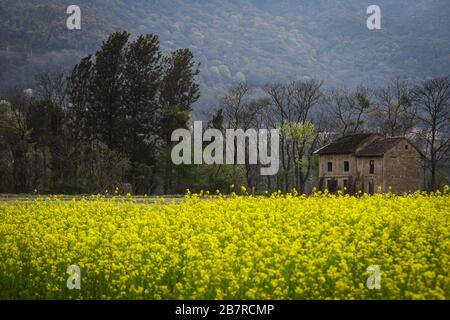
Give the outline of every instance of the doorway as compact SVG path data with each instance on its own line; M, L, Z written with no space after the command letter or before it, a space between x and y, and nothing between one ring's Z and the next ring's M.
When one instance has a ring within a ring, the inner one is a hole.
M327 182L327 188L330 193L335 193L337 190L338 185L338 181L334 179L328 179Z
M373 180L369 180L369 194L372 195L375 193L375 189L374 182Z

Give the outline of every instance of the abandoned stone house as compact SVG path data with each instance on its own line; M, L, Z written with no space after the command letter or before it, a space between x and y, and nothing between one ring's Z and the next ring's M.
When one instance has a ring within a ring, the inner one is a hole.
M416 147L403 137L386 138L378 134L355 134L345 136L323 147L315 152L319 157L319 188L334 192L345 187L350 193L361 191L371 194L379 191L386 192L390 190L394 193L413 192L421 189L422 173L422 156Z

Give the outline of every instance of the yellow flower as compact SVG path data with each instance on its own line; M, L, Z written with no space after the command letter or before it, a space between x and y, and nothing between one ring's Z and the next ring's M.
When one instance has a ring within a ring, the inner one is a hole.
M160 198L151 204L143 204L133 200L132 196L112 198L101 195L65 200L60 197L39 197L23 203L0 202L0 299L270 299L450 299L450 271L448 267L450 256L450 194L448 187L439 192L430 194L418 192L410 195L396 196L392 194L354 197L347 194L336 195L318 192L309 197L293 192L287 195L278 192L256 196L222 196L219 191L208 197L187 193L183 201L170 202ZM81 290L67 290L67 267L73 265L80 267ZM381 290L370 290L367 285L370 276L376 275L367 271L370 266L378 266L381 273ZM240 191L245 194L247 189L243 186Z

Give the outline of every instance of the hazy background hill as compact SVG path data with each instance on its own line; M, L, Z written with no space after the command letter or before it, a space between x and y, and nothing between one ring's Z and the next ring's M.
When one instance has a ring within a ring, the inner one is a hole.
M33 75L47 69L69 69L84 55L95 50L110 32L125 29L137 34L153 32L159 34L164 50L186 47L191 48L201 65L201 98L196 107L196 115L200 116L216 105L219 97L234 81L246 79L251 85L262 85L267 82L286 81L311 77L323 79L327 86L354 86L361 82L377 85L397 75L418 78L450 74L450 8L447 0L398 0L394 1L334 0L295 1L291 0L110 0L79 0L75 2L82 8L82 31L69 31L65 27L67 5L76 3L67 1L0 0L0 92L14 86L33 87ZM382 8L382 31L369 31L366 27L366 7L376 3Z

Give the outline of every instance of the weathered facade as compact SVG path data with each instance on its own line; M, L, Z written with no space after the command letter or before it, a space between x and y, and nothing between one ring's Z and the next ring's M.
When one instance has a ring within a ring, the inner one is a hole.
M314 152L319 155L319 187L334 192L345 187L351 193L361 191L371 194L378 192L386 192L390 190L395 193L412 192L421 189L422 173L422 154L404 137L386 138L377 134L355 134L341 138Z

